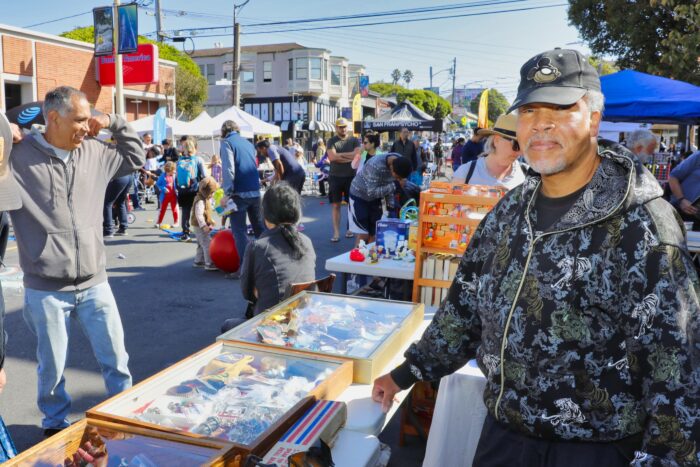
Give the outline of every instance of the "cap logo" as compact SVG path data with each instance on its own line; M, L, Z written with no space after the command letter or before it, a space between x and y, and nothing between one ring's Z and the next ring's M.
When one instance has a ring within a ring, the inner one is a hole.
M546 57L542 57L534 67L529 70L527 78L529 80L533 80L537 83L544 84L553 82L561 76L561 72L555 67L551 63L550 59Z

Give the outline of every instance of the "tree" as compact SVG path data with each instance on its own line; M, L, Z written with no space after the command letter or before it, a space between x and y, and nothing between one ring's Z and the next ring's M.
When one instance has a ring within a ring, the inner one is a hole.
M392 83L395 85L397 85L400 80L402 76L402 75L401 71L397 68L398 69L394 69L391 74L392 79Z
M700 84L700 40L700 4L695 0L644 0L631 3L627 0L607 0L603 2L595 0L569 0L570 6L568 13L569 23L577 28L580 34L595 54L614 56L618 66L658 75Z
M397 95L401 90L406 89L401 86L397 84L394 84L379 82L375 83L371 83L369 87L373 91L379 93L382 97L393 96Z
M397 102L400 103L407 99L409 100L419 108L435 118L443 118L452 112L451 104L445 99L430 91L422 90L410 90L398 85L378 82L370 84L370 89L375 92L379 93L382 97L396 96Z
M505 96L496 89L489 89L488 98L488 120L495 122L499 116L506 113L510 105ZM483 94L483 90L470 102L470 111L478 115L478 111L481 95Z
M600 76L611 74L620 71L618 67L614 63L595 56L589 56L588 61L598 72Z
M412 72L413 71L406 69L403 73L403 79L405 82L407 87L409 86L414 76Z
M207 81L201 74L199 67L187 54L168 44L157 44L160 58L177 62L175 92L178 112L192 119L203 111L203 104L207 101L208 93ZM92 43L94 34L93 26L79 28L62 33L61 36L80 41ZM156 42L139 35L138 43L151 43L156 44Z

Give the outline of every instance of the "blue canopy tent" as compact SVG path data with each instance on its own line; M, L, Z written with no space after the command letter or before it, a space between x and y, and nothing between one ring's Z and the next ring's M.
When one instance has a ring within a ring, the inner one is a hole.
M601 77L602 90L605 97L605 109L603 115L603 120L613 122L634 122L682 124L691 125L700 123L700 87L684 82L651 75L631 70L626 70Z

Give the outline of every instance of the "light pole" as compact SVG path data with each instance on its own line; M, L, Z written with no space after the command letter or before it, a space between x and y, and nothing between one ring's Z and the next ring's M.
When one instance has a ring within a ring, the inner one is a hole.
M452 67L438 71L434 73L433 72L433 68L434 67L430 66L430 87L432 90L433 84L433 77L434 77L441 73L446 71L450 72L451 75L453 68Z

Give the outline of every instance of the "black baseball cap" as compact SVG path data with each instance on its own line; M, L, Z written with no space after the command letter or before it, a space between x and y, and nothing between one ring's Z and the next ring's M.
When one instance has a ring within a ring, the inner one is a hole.
M538 54L527 61L520 70L521 79L516 97L508 113L526 104L535 103L545 103L559 105L571 105L584 96L587 91L592 90L600 92L601 88L599 76L596 70L580 52L568 49L555 48L555 49Z

